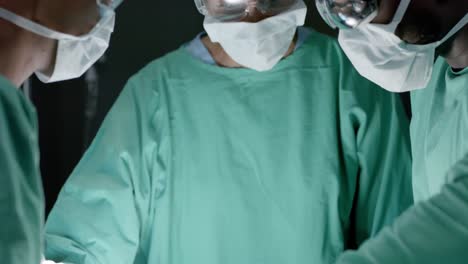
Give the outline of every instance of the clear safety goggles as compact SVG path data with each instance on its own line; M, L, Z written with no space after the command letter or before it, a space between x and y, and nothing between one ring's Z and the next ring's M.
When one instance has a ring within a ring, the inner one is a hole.
M233 21L240 20L256 10L264 14L275 15L287 10L295 4L299 0L195 0L196 6L201 14L207 16L223 21Z
M378 0L316 0L316 5L319 12L322 17L329 26L333 28L344 29L356 28L361 25L369 23L377 16L379 4Z

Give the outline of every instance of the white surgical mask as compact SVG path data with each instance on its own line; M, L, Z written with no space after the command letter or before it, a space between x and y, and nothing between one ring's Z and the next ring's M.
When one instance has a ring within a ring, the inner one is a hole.
M395 92L403 92L425 88L428 84L431 78L435 59L436 48L458 32L462 27L468 23L468 14L441 40L436 42L424 45L415 45L406 43L396 36L394 33L405 14L411 0L402 0L391 23L386 25L376 24L366 24L352 30L340 30L339 35L339 42L342 48L357 70L361 75L377 84L388 91Z
M88 34L81 36L75 36L55 31L17 15L5 9L0 8L0 17L18 26L36 34L48 38L58 40L58 44L53 72L50 76L40 72L36 72L36 75L42 82L47 83L61 81L79 77L87 71L104 53L109 45L110 37L113 31L115 20L115 12L110 8L102 4L98 3L100 8L101 18L97 24Z
M288 10L275 16L270 17L256 23L240 22L223 22L210 17L206 17L204 23L204 27L211 40L216 43L219 43L230 57L239 64L247 68L253 69L257 71L266 71L272 69L283 57L287 52L293 40L297 27L304 24L307 11L307 8L303 1L299 1Z

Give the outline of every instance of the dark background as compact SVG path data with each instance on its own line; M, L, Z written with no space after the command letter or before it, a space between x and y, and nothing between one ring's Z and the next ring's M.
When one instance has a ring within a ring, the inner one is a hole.
M102 60L98 63L83 77L79 79L55 84L44 85L34 78L30 81L32 98L37 108L39 118L41 159L41 168L46 197L47 214L55 202L58 192L94 137L103 119L124 86L128 78L151 61L177 48L194 38L202 29L203 17L198 12L193 1L126 0L117 10L117 21L110 48ZM305 1L309 8L307 24L319 31L330 34L334 33L323 23L316 11L313 1Z

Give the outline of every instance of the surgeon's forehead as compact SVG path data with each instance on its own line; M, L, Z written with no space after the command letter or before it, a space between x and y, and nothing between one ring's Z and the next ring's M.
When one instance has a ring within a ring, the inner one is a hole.
M402 0L379 0L379 10L377 16L372 21L372 23L381 24L387 24L391 22L396 12L401 1Z

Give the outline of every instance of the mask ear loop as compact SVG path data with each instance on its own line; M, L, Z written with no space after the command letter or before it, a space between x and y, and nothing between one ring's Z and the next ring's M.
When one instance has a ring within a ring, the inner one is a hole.
M379 26L389 32L394 33L402 20L405 14L408 9L411 0L401 0L399 5L390 23L385 25L381 24L379 24Z
M0 17L24 29L32 32L43 37L48 38L59 40L65 39L68 40L79 40L87 37L78 37L63 33L58 32L50 29L32 21L22 17L5 9L0 8Z
M356 28L363 27L361 26L366 25L370 23L371 23L372 20L378 16L378 9L375 10L359 23Z
M24 29L34 33L43 37L58 40L73 40L75 41L88 39L92 35L92 31L99 27L108 20L112 18L114 12L112 8L106 5L101 3L101 0L95 0L99 8L101 18L100 20L91 32L82 36L75 36L68 34L59 32L48 28L40 24L36 23L32 21L7 10L3 8L0 8L0 17Z
M444 38L437 42L436 46L439 46L445 42L453 36L467 24L468 24L468 14L466 14L454 27L450 30Z
M421 45L416 45L412 44L402 43L403 46L404 44L405 49L411 51L418 51L432 48L434 49L440 46L452 37L461 29L467 24L468 24L468 14L467 14L448 32L445 36L445 37L438 41L432 43Z

